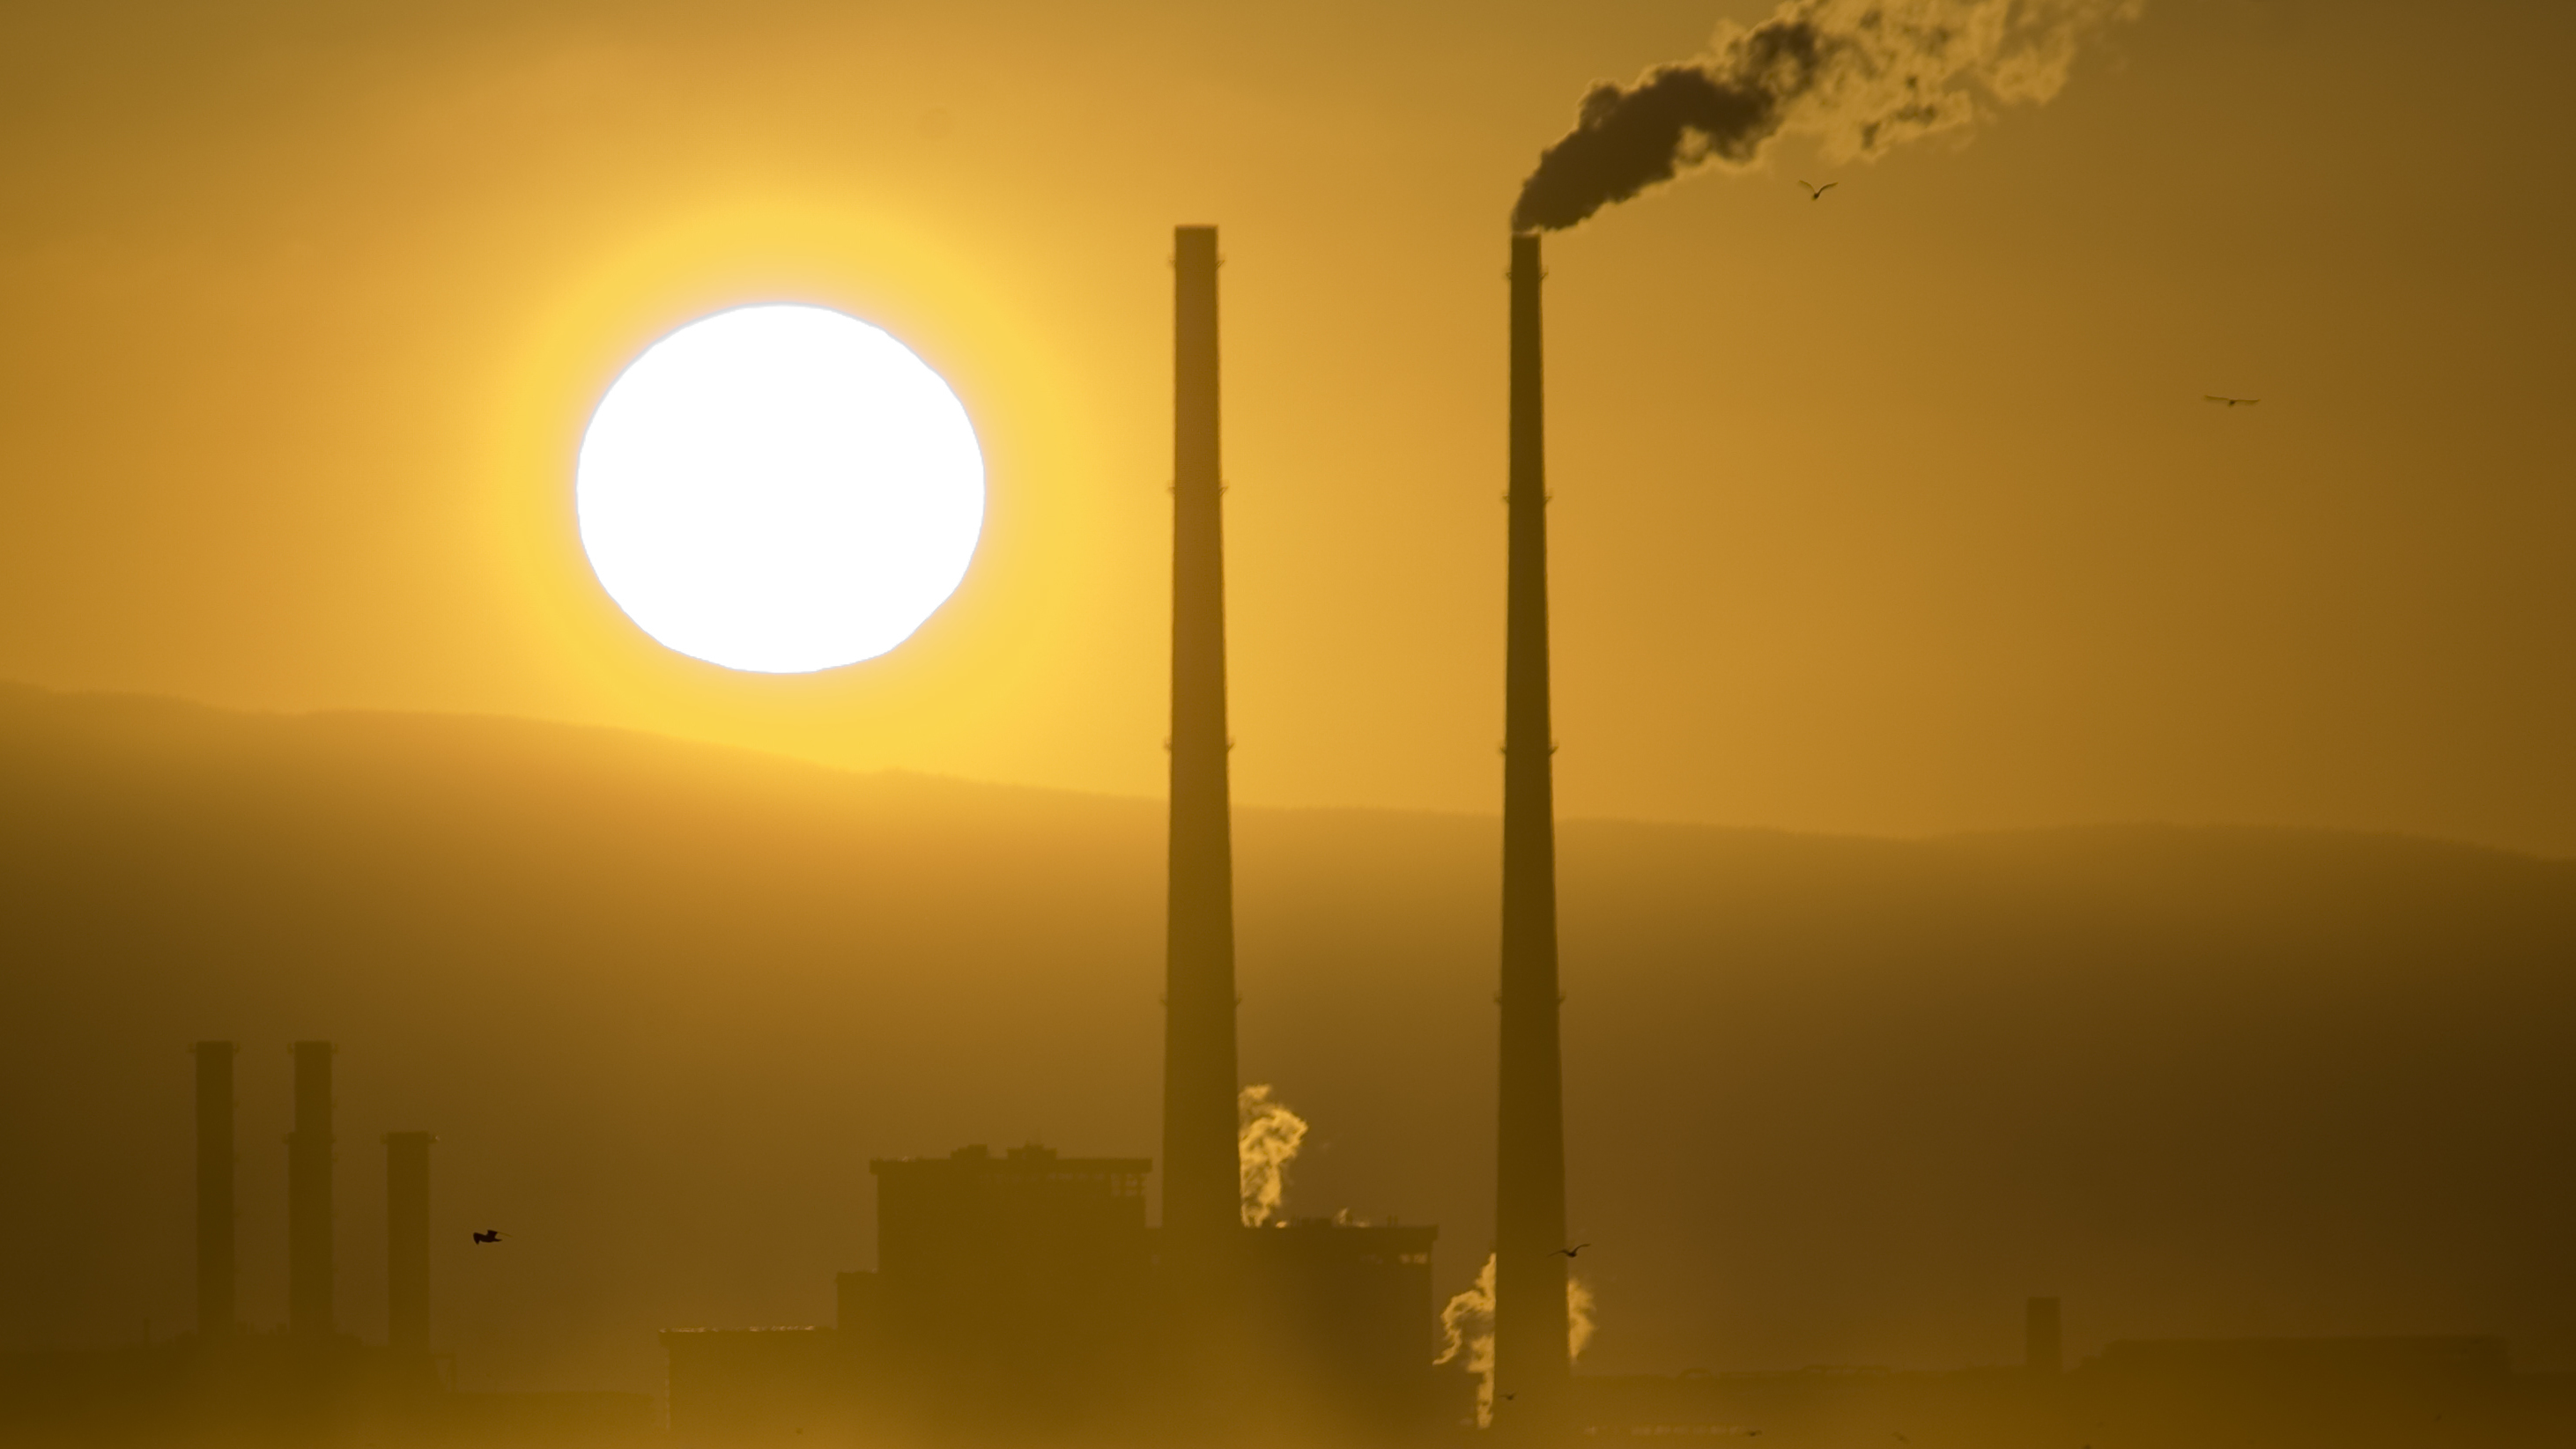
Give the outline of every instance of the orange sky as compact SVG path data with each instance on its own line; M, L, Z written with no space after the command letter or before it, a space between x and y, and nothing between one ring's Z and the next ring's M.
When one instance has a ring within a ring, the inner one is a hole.
M1520 177L1590 83L1692 55L1719 17L1757 18L1769 5L734 5L460 4L349 17L342 6L16 6L0 17L0 167L0 678L264 707L465 710L627 725L829 760L1144 795L1161 790L1167 567L1169 227L1222 226L1237 792L1253 803L1495 808L1500 728L1503 220ZM2241 820L2415 830L2576 852L2576 508L2567 460L2571 126L2559 98L2576 12L2549 4L2152 0L2050 104L1856 168L1819 204L1793 187L1811 153L1649 194L1553 241L1549 320L1561 803L1565 812L1894 832L2109 819ZM985 546L957 599L895 655L821 677L738 676L663 651L627 625L589 578L569 526L570 457L589 404L636 348L694 314L771 298L828 302L890 328L951 378L986 441L993 493Z

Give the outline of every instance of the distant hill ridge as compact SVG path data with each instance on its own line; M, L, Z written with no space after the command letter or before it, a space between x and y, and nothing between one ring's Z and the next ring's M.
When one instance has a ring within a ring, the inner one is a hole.
M189 1317L186 1040L240 1039L244 1314L281 1315L286 1041L339 1041L342 1319L381 1332L381 1130L436 1130L437 1334L478 1388L650 1388L659 1326L829 1321L831 1271L872 1261L866 1158L1039 1138L1073 1152L1155 1151L1163 830L1158 802L832 768L627 732L487 718L355 713L272 715L0 685L0 1094L0 1154L46 1190L0 1195L0 1230L48 1248L0 1267L0 1342L107 1340ZM2073 1353L2119 1338L2348 1332L2504 1334L2526 1367L2576 1366L2576 864L2430 840L2290 830L2125 825L1896 841L1575 819L1561 827L1571 1209L1603 1320L1586 1366L1615 1370L2014 1360L2022 1296L2061 1294ZM1489 1233L1497 822L1474 816L1253 808L1238 812L1243 1068L1316 1124L1288 1206L1440 1222L1439 1281L1463 1286ZM468 1251L466 1224L510 1228L508 1253Z
M355 709L252 711L203 704L171 696L99 691L67 692L0 680L0 750L34 755L60 750L75 756L129 751L136 760L231 751L251 756L294 748L307 756L400 755L438 745L473 756L508 750L588 772L650 767L674 785L716 776L733 788L787 785L850 797L868 791L972 794L1160 809L1158 798L976 780L900 769L857 771L767 751L625 728L489 714ZM2250 837L2367 842L2543 861L2555 859L2497 846L2403 833L2243 824L2191 825L2151 821L1958 831L1919 837L1841 836L1775 829L1569 816L1564 825L1713 834L1975 847L1998 842ZM1272 807L1244 804L1238 813L1352 814L1477 819L1488 817L1389 807Z

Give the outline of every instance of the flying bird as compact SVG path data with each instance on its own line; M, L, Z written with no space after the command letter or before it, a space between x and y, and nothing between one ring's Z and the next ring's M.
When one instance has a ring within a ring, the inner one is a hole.
M1558 1254L1573 1259L1585 1248L1592 1246L1588 1241L1563 1249L1557 1250Z
M1839 181L1830 181L1819 186L1803 180L1798 181L1799 185L1810 190L1811 194L1811 200L1820 200L1824 192L1834 188L1839 185Z
M2204 395L2204 400L2214 403L2222 404L2231 408L2238 406L2258 404L2261 399L2249 398L2240 398L2221 395Z
M477 1230L472 1233L473 1242L479 1244L496 1243L507 1236L499 1230Z

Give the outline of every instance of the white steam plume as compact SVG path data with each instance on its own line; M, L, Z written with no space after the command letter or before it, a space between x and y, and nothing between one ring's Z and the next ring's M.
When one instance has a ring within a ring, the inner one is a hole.
M1911 139L1972 126L1999 105L2045 103L2066 85L2077 51L2097 30L2139 14L2145 0L1786 0L1770 17L1750 27L1730 21L1719 29L1702 59L1655 67L1630 86L1598 82L1580 103L1575 128L1545 151L1514 205L1514 230L1558 230L1702 164L1751 165L1775 136L1790 132L1815 137L1831 160L1870 158Z
M1493 1320L1496 1261L1490 1253L1470 1287L1452 1297L1439 1314L1444 1344L1433 1364L1447 1364L1465 1352L1465 1370L1478 1378L1476 1417L1479 1427L1491 1427L1494 1389L1494 1339Z
M1493 1410L1494 1380L1494 1321L1496 1258L1490 1253L1470 1287L1450 1298L1441 1311L1442 1349L1432 1362L1437 1365L1449 1363L1465 1353L1465 1371L1478 1377L1477 1420L1479 1427L1490 1427ZM1567 1282L1569 1357L1578 1357L1596 1332L1595 1299L1587 1285L1570 1275Z
M1238 1095L1238 1150L1241 1217L1246 1227L1264 1226L1279 1214L1284 1198L1287 1173L1308 1132L1308 1123L1284 1104L1273 1100L1269 1084L1244 1087Z

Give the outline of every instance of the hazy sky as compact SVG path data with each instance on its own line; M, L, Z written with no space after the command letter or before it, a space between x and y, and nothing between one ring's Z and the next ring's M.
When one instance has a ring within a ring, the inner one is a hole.
M1589 84L1697 53L1716 22L1768 4L735 4L13 6L0 15L0 502L0 678L264 707L465 710L620 724L831 760L1138 794L1161 790L1169 539L1169 227L1222 226L1236 786L1249 802L1493 809L1499 795L1505 218L1520 179ZM2576 499L2569 495L2570 123L2561 98L2576 11L2556 4L2154 0L2084 59L2056 101L1838 175L1821 203L1792 184L1820 163L1793 145L1752 175L1692 177L1550 241L1550 411L1562 808L1577 812L1873 832L2149 817L2414 829L2576 853ZM778 298L835 304L892 330L948 376L974 415L992 470L987 540L958 598L895 655L820 677L735 675L659 649L593 583L570 528L570 460L589 406L637 348L699 313Z

